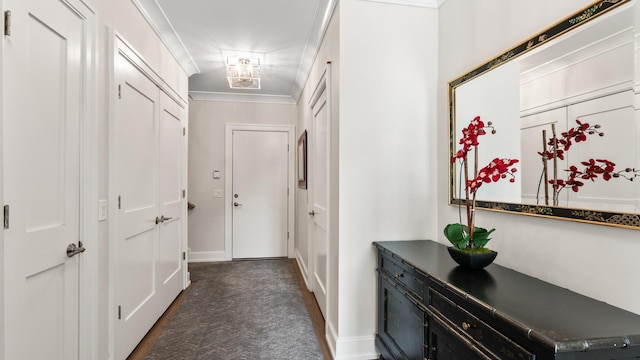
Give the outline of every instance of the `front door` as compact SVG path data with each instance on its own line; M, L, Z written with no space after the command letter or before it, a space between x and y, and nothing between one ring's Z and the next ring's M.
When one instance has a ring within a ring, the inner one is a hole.
M288 180L289 176L288 159L288 131L258 131L234 130L232 134L233 149L232 160L232 213L232 253L234 258L287 257L288 233Z
M79 251L72 251L67 255L67 247L81 248L80 229L80 135L85 98L84 71L86 57L85 40L89 35L85 32L85 17L75 9L85 9L79 1L45 0L6 0L5 4L12 14L11 36L4 36L5 55L3 72L4 116L4 196L9 208L9 225L5 232L4 254L5 338L5 359L78 359L79 289Z

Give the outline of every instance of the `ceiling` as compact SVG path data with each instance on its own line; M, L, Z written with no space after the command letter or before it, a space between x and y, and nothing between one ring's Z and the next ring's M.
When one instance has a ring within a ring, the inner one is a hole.
M132 0L176 58L189 76L189 96L196 100L234 101L247 102L296 103L305 84L337 0ZM252 52L262 58L261 89L231 89L226 78L226 57ZM424 7L438 7L445 0L366 0Z

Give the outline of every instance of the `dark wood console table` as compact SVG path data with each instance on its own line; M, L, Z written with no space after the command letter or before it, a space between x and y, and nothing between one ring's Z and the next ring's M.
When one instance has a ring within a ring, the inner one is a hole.
M581 360L640 359L640 315L635 314L495 264L490 265L483 270L467 270L457 266L450 257L445 246L432 240L375 242L378 251L378 331L375 344L383 359L440 360L493 359L526 359L530 360L563 359Z

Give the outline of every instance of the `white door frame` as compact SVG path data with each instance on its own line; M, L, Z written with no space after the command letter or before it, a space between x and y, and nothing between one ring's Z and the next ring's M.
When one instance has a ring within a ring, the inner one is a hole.
M331 63L328 62L322 75L316 86L308 104L310 117L309 124L311 136L309 136L310 149L315 149L314 136L313 108L316 104L324 91L326 99L327 125L326 132L327 136L326 153L327 164L326 171L327 196L326 203L326 218L327 250L326 267L327 271L325 288L326 296L325 311L325 333L328 337L330 333L331 300L332 278L333 272L338 270L331 268L332 251L331 240L332 223L331 178L331 158L332 154L331 147L331 113L332 109L331 104ZM309 289L315 288L315 277L313 273L315 264L315 247L313 235L314 219L308 215L307 219L308 255L309 260L307 277ZM308 207L305 212L307 213L313 210L314 195L313 190L313 184L308 184L309 199L307 203ZM313 177L309 173L307 177L311 182ZM307 158L311 160L312 156L309 151ZM307 167L312 171L313 165Z
M98 31L97 12L89 0L80 0L84 8L73 7L85 17L85 25L84 52L86 56L84 60L83 79L84 96L82 120L80 124L80 201L79 205L80 209L80 238L87 250L79 258L79 359L98 359L98 321L97 317L99 294L98 271L99 258L98 253L98 155L98 133L97 98L98 88L97 45ZM4 83L3 45L0 48L0 109L2 104ZM0 245L0 287L4 290L4 247ZM0 329L0 358L4 351L4 325ZM0 323L4 323L4 294L0 299ZM0 175L0 204L4 204L4 188L3 177ZM0 111L0 139L3 135L3 113ZM0 146L0 169L4 166L4 155ZM4 232L0 230L0 243L4 243ZM4 28L4 15L0 20L0 28ZM4 0L0 0L0 8L5 9Z
M224 259L228 261L232 260L233 220L232 217L233 211L232 206L233 160L233 139L232 135L234 130L253 131L270 131L287 132L289 148L288 155L288 208L287 212L288 226L287 255L290 259L294 257L295 231L295 185L294 180L295 174L295 146L293 146L295 139L295 126L291 125L268 125L246 124L226 124L225 129L225 235L225 242Z

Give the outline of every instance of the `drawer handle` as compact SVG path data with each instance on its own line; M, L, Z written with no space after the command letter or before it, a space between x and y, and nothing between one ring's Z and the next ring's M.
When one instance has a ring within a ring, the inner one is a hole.
M465 330L467 330L471 328L474 328L475 326L471 324L464 322L462 322L462 328Z
M404 274L402 273L396 273L395 276L396 278L400 278L404 276Z

